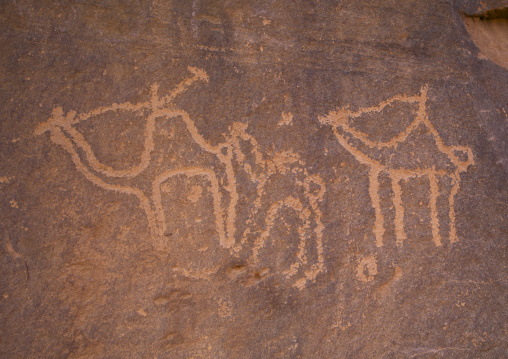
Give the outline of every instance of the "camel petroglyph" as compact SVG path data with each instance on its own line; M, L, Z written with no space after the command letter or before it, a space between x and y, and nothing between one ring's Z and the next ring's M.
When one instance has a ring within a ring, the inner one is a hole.
M276 153L271 159L265 159L254 137L247 133L247 124L235 122L223 142L213 145L200 134L188 112L175 107L174 99L197 81L208 82L208 75L202 70L190 67L191 76L180 83L166 96L160 96L157 84L152 85L150 99L144 102L115 104L79 114L74 111L64 112L61 107L55 107L49 120L39 125L34 133L39 136L49 131L51 141L60 146L69 154L76 168L87 180L104 189L135 196L146 215L151 233L159 250L166 251L168 247L166 216L163 206L162 189L165 182L175 177L200 178L212 194L215 225L221 247L236 253L246 247L252 252L248 260L255 265L261 263L260 252L272 238L271 233L274 223L288 211L293 211L298 217L297 229L299 240L296 258L282 274L286 278L295 278L293 284L300 289L314 281L317 275L325 271L322 237L323 227L319 205L325 193L325 184L318 175L309 175L302 160L293 152ZM130 111L145 119L143 135L143 148L139 161L124 169L117 169L100 161L89 143L76 126L83 122L110 113L119 116L121 111ZM203 152L216 160L206 165L187 165L182 167L162 169L152 181L150 190L137 188L134 180L144 174L152 161L155 148L156 122L166 120L180 121L191 140ZM250 211L245 231L236 242L236 221L238 200L237 170L245 171L248 179L257 185L257 196ZM274 175L281 175L301 189L300 193L278 200L273 200L265 192L266 186ZM190 278L203 279L216 272L219 266L198 271L182 268L174 269ZM316 255L309 261L309 247L313 239L316 246ZM251 148L246 154L242 147L242 142L250 144ZM269 203L268 214L262 211ZM250 162L247 157L254 158Z
M361 108L356 111L351 110L347 107L339 109L319 118L320 123L331 125L333 132L339 143L361 163L369 167L369 193L375 212L374 232L377 246L383 246L384 219L381 209L379 191L379 177L381 173L386 173L391 179L394 196L396 244L402 245L406 235L404 228L404 210L401 183L411 178L426 177L430 185L430 198L429 203L431 215L431 225L434 244L438 246L442 245L441 240L437 210L437 201L439 194L439 178L448 178L451 182L451 190L448 197L449 211L449 239L451 243L457 241L455 210L455 198L460 188L461 174L467 171L468 167L474 164L473 154L470 148L462 146L446 146L440 136L428 118L426 107L427 99L427 88L423 87L418 95L411 96L401 95L389 99L375 106L365 108ZM350 121L363 115L379 113L389 107L398 104L408 104L416 106L415 118L408 127L390 140L385 142L371 140L368 135L351 126ZM410 136L420 137L422 129L430 134L434 140L433 151L440 154L434 156L440 160L433 162L423 161L417 165L407 165L408 155L424 157L430 154L423 149L419 149L410 154L404 150L404 145L408 142ZM402 159L398 163L393 159Z
M323 234L324 226L321 221L322 215L319 204L323 199L326 189L323 179L318 174L310 175L307 170L305 162L296 153L289 151L281 151L267 158L263 154L256 139L247 132L248 125L243 123L235 123L231 129L231 135L229 141L234 149L235 158L250 180L257 185L254 207L247 220L247 225L235 250L239 251L245 243L253 242L254 246L248 262L256 263L260 262L260 252L267 244L270 239L271 232L278 219L287 211L295 213L299 219L297 227L299 239L298 249L295 262L283 274L288 278L294 276L308 264L309 242L315 243L316 257L309 269L303 270L303 275L295 281L295 286L301 289L316 279L317 275L325 271L323 243ZM296 192L276 201L266 194L266 189L272 179L277 175L281 175L290 181L302 193L298 196ZM269 203L268 214L262 216L261 224L256 219L265 203ZM242 142L249 144L250 148L249 154L242 151ZM247 158L247 154L252 156Z
M160 186L166 180L174 176L201 177L210 183L214 204L214 212L217 230L219 234L221 247L230 248L234 243L234 232L235 210L237 196L230 149L222 144L214 146L207 142L199 132L187 112L174 107L173 101L175 97L184 92L189 86L198 81L208 81L208 77L204 71L199 69L190 67L191 76L180 83L172 90L168 96L162 97L158 96L158 85L154 84L151 88L151 95L149 101L133 104L128 102L99 108L87 113L79 114L71 110L65 115L61 107L57 107L53 110L52 117L46 122L38 126L36 130L37 136L49 131L51 140L69 153L78 171L82 173L88 180L105 189L136 196L148 219L150 229L154 237L158 238L158 247L164 247L164 234L167 230L160 198ZM178 118L183 122L188 133L194 142L204 151L216 157L225 169L226 177L226 184L222 189L230 196L225 215L223 213L223 196L218 184L217 174L212 169L192 166L165 171L157 176L153 183L151 195L146 194L141 190L132 186L128 180L140 175L149 166L155 145L154 138L157 120ZM148 112L144 129L144 137L143 150L138 163L126 169L119 170L100 162L89 144L75 125L94 117L110 112L118 113L120 111L129 111L143 115L143 110ZM127 185L112 183L109 179L127 179Z

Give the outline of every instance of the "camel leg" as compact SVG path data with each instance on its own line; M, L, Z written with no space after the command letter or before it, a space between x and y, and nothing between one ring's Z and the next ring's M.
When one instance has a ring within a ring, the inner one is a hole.
M455 197L458 192L459 188L459 182L456 177L452 177L452 186L449 198L449 212L450 230L449 237L450 243L453 243L458 241L456 230L455 219L455 212L454 205Z
M404 210L402 200L402 191L400 183L401 179L397 177L392 174L392 186L394 193L394 198L393 200L395 208L395 224L396 244L400 246L402 245L404 240L406 239L406 235L404 229Z
M439 193L438 182L434 172L431 171L428 176L430 184L430 199L431 221L432 231L433 237L433 241L436 246L441 246L441 240L439 232L439 223L437 209L437 200Z
M156 229L156 236L159 241L163 242L164 235L167 229L165 221L163 208L162 205L162 200L160 188L160 184L158 183L153 185L153 192L151 200L155 209L155 218L156 225L154 226Z
M236 179L233 167L232 160L232 153L230 148L228 148L227 162L225 160L227 183L228 183L225 189L229 194L229 204L227 212L225 235L224 243L220 243L226 248L231 248L235 245L236 219L236 208L238 201L238 196L236 184Z
M375 210L375 222L373 230L376 238L376 247L382 247L383 245L384 225L384 221L380 206L379 187L379 182L378 178L379 176L380 170L376 168L371 168L369 179L369 193L371 198L372 204Z

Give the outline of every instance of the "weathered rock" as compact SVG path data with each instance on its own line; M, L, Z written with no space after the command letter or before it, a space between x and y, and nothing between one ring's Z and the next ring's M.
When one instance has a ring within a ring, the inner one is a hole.
M3 110L0 125L0 318L2 358L500 358L508 356L507 295L507 150L508 72L506 65L506 1L274 1L3 1L0 7L1 106Z

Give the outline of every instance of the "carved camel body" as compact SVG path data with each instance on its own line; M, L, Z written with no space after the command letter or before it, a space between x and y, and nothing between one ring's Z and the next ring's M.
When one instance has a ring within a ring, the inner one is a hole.
M426 110L427 94L427 88L422 88L419 95L409 96L402 95L396 96L375 106L352 111L346 107L332 112L325 116L319 118L320 123L331 125L335 136L341 145L361 163L369 167L369 193L375 212L375 222L373 230L378 248L383 245L384 219L381 209L379 191L379 177L381 173L386 173L391 179L394 196L396 244L402 245L406 235L404 229L404 210L402 196L401 182L416 177L426 177L430 185L430 200L431 224L434 244L438 246L442 245L439 230L439 222L437 212L437 199L439 195L439 177L448 178L451 182L451 190L448 197L450 226L449 239L451 243L458 241L455 223L455 197L460 187L460 174L466 172L469 166L474 164L473 154L470 148L462 146L446 146L428 118ZM355 129L349 125L349 121L364 114L377 113L399 102L416 105L415 118L408 127L390 140L385 142L373 141L369 139L367 134ZM423 149L421 154L402 152L404 145L410 136L421 137L421 130L425 130L433 137L435 156L441 163L425 161L416 165L404 165L404 159L410 155L423 157L427 154ZM401 164L395 163L394 158L402 158Z
M50 119L37 127L35 133L39 136L49 131L51 140L69 153L76 168L84 177L101 188L136 196L147 217L150 230L156 241L155 247L162 251L167 251L166 223L161 191L163 184L171 178L178 176L203 178L208 182L213 199L213 209L220 246L238 253L249 241L251 253L249 263L260 264L259 254L271 238L270 232L276 220L287 210L297 212L299 219L298 228L299 242L296 258L283 274L287 278L295 276L294 286L303 289L308 282L313 282L318 274L325 270L323 254L321 213L317 204L323 199L325 186L318 175L309 176L302 161L293 153L280 154L269 160L265 159L259 150L257 142L247 131L247 124L235 122L223 142L213 146L202 136L186 111L174 107L173 100L196 81L208 81L208 77L203 70L189 68L192 76L182 81L165 97L159 96L157 83L152 86L150 98L147 102L114 104L81 114L70 110L66 115L60 107L55 108ZM143 148L139 162L126 169L116 169L99 161L83 134L74 126L95 116L127 110L146 117ZM147 169L151 161L155 145L156 120L175 119L182 122L193 143L197 144L201 151L218 160L219 166L207 165L194 165L165 170L155 176L149 194L134 186L133 180ZM248 178L257 185L257 197L247 223L247 227L240 239L239 243L235 243L237 206L239 199L236 180L235 164L247 173ZM302 199L295 195L273 203L264 193L265 186L274 174L283 174L296 181L302 189ZM198 272L179 267L179 273L192 278L205 278L218 270L218 266ZM312 238L316 242L317 257L313 264L308 264L308 247ZM266 216L256 223L256 216L260 211L263 200L271 203ZM241 141L251 145L251 153L242 153ZM251 154L255 163L249 164L245 158ZM225 176L220 178L218 171L224 172Z
M84 114L77 114L74 110L64 114L62 108L58 107L54 109L51 118L37 127L36 134L40 135L48 131L53 142L59 145L71 155L72 160L76 167L88 180L105 189L136 196L148 219L150 229L154 237L158 238L158 246L161 250L164 246L163 240L166 228L161 200L161 184L174 176L201 177L209 182L213 196L214 213L221 246L229 249L234 243L234 235L235 207L238 196L236 190L232 164L232 150L227 144L211 145L201 136L187 112L173 107L173 100L195 82L200 81L208 81L208 77L204 71L194 68L188 68L193 76L182 81L168 96L162 97L158 96L158 87L155 83L151 88L151 97L149 101L134 104L130 103L116 104L106 107L102 107ZM178 118L183 122L188 133L194 142L204 151L216 157L225 169L227 184L222 188L229 196L227 215L223 215L222 205L223 200L217 175L212 168L192 166L164 171L156 176L152 184L151 195L147 195L141 190L130 185L129 180L139 175L149 166L154 146L154 134L157 120ZM144 140L140 162L124 170L115 169L98 161L90 145L85 139L81 132L76 129L75 125L92 117L110 112L129 111L136 113L148 112L144 129ZM109 179L122 179L127 181L127 185L118 185ZM80 151L86 160L87 166L80 155Z

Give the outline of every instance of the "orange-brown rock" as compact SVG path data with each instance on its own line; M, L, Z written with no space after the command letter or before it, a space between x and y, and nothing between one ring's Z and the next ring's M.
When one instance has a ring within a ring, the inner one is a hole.
M0 5L1 126L0 132L0 358L503 358L508 355L507 256L508 89L507 2L502 0L406 1L387 0L231 1L210 0L88 1L4 0Z

